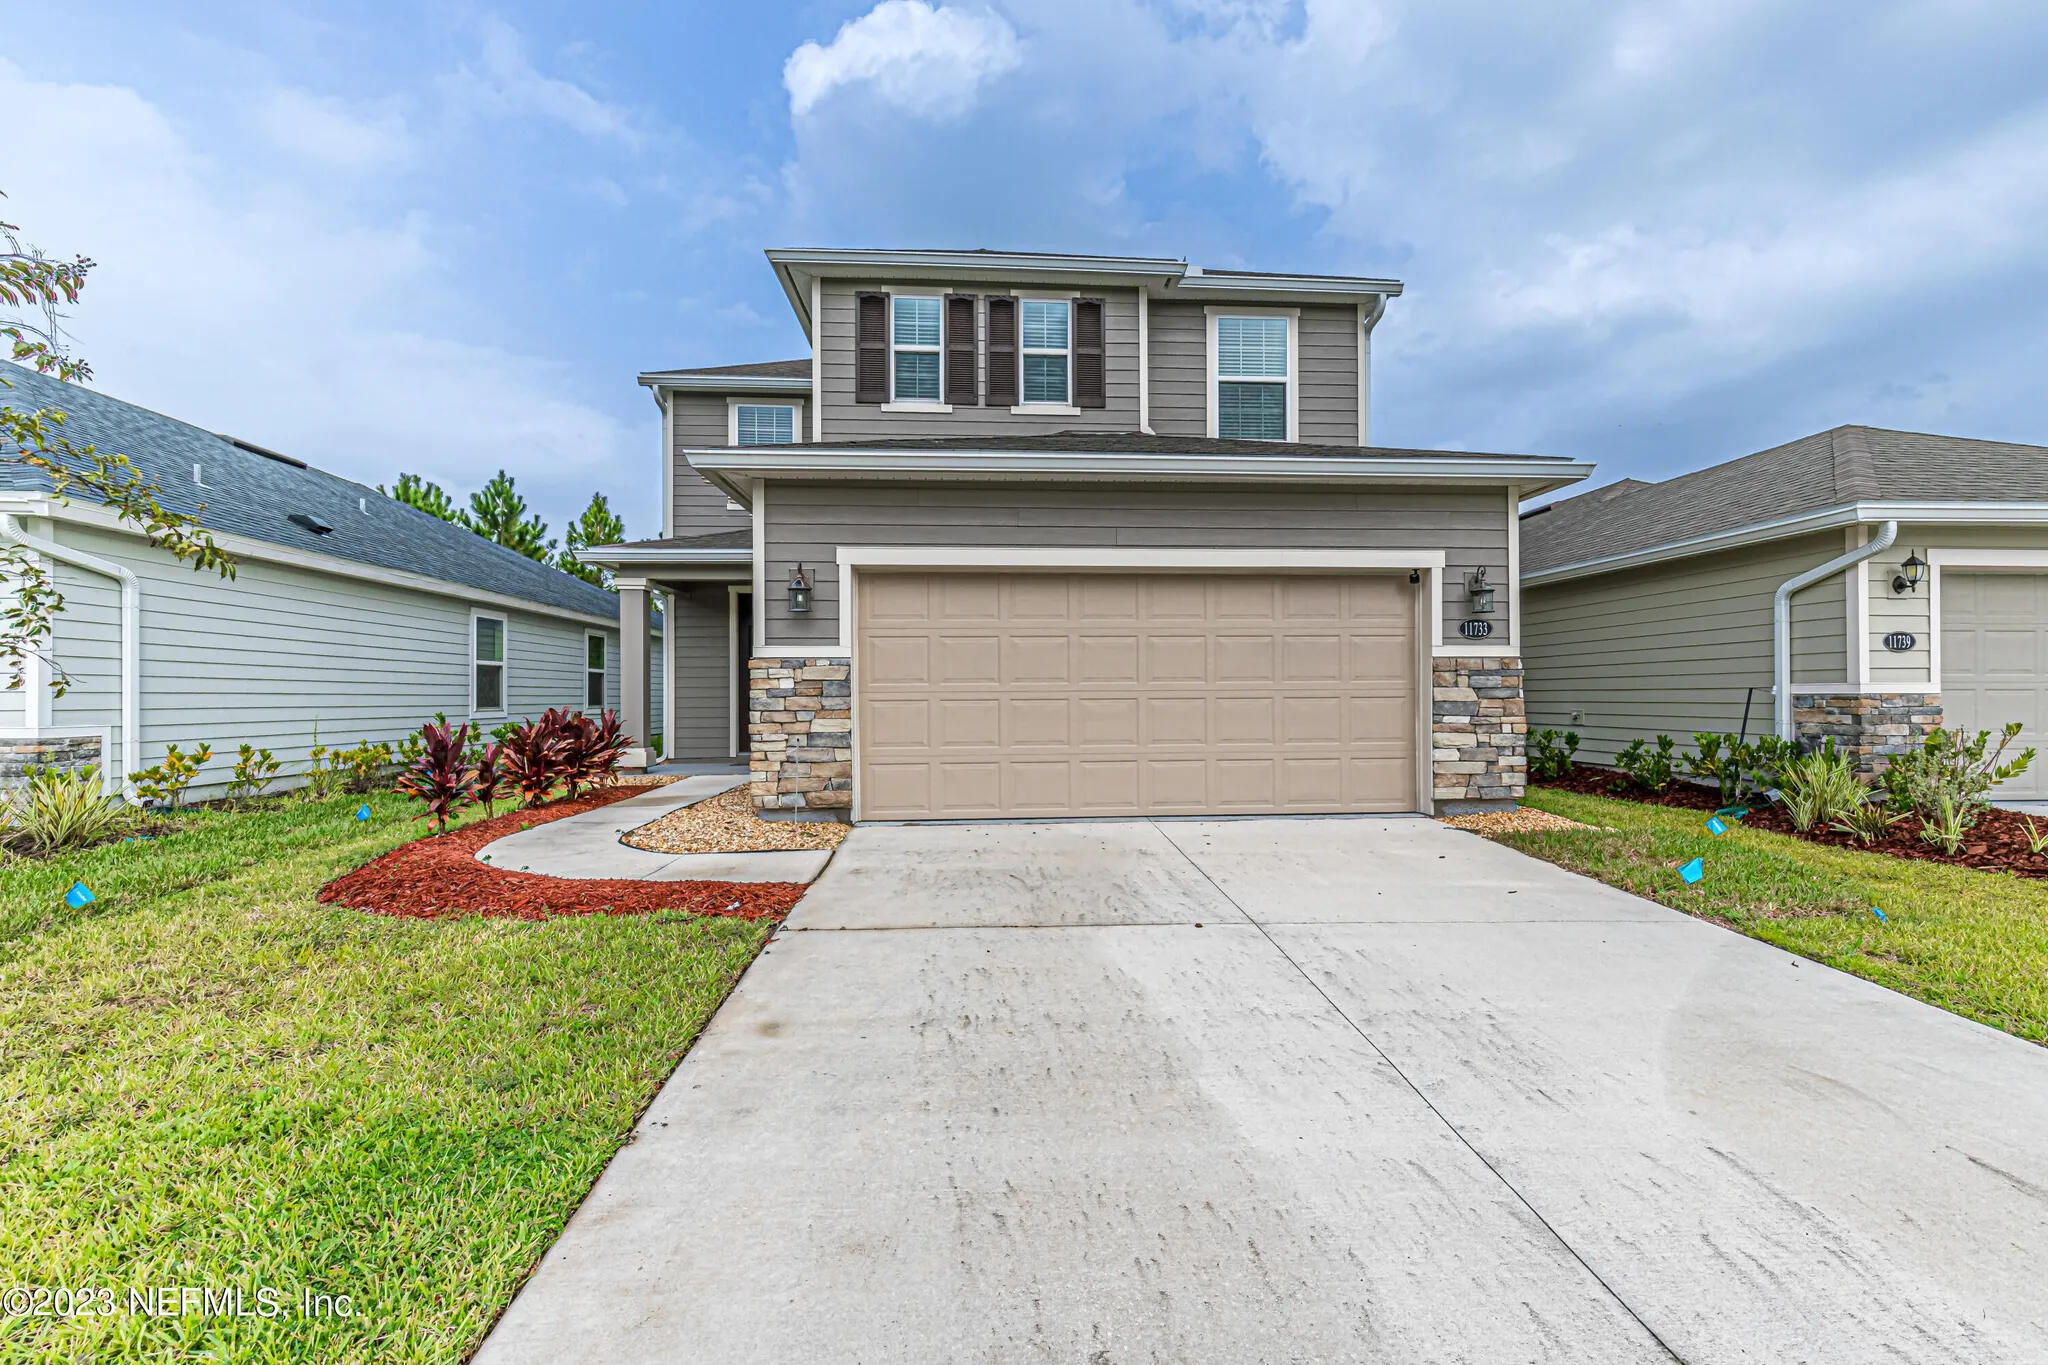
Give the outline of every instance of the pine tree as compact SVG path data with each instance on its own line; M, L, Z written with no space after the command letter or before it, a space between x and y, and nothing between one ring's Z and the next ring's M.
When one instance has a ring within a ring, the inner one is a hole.
M625 539L625 528L621 519L612 512L603 493L596 493L578 520L570 524L566 531L566 545L556 559L557 568L601 586L609 586L610 575L602 569L582 562L578 555L593 546L619 544Z
M547 537L547 526L539 516L527 517L527 503L515 492L514 479L501 469L482 489L471 495L469 508L458 516L459 523L476 533L542 563L552 562L557 543Z
M377 491L397 501L449 522L458 522L461 515L453 499L438 485L416 474L401 473L394 488L388 491L380 484Z

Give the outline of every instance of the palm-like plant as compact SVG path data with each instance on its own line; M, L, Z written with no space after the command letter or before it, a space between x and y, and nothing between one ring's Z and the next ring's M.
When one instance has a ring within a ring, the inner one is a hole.
M471 799L475 772L467 757L468 723L452 727L430 723L420 730L421 754L396 781L398 790L424 803L426 809L414 818L433 818L438 832L445 832L450 818Z

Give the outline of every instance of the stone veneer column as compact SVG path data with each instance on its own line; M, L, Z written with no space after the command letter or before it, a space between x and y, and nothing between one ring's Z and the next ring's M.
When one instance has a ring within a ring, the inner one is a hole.
M749 726L753 805L762 818L806 821L847 821L851 819L852 781L852 727L850 665L845 658L757 657L749 660Z
M1479 810L1512 808L1524 794L1527 768L1526 743L1527 732L1521 659L1510 657L1440 657L1433 660L1432 738L1433 800L1437 814L1465 813Z
M1930 733L1943 725L1942 703L1938 694L1907 692L1846 695L1795 692L1793 697L1795 738L1808 748L1818 747L1831 737L1839 750L1854 758L1859 772L1879 774L1889 766L1890 756L1918 747Z
M101 738L95 735L0 739L0 789L23 785L28 769L47 766L70 772L89 765L100 767L103 761Z

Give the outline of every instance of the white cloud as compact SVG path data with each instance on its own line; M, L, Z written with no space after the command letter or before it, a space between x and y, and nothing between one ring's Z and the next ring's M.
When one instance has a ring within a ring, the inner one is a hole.
M283 150L343 168L358 170L389 163L408 155L412 143L403 120L392 110L374 114L356 112L341 100L294 88L277 88L267 94L258 107L257 118L264 135Z
M573 82L544 75L528 59L520 33L499 19L487 18L481 22L482 48L478 65L465 64L443 84L452 101L491 114L536 116L557 122L587 136L615 141L636 149L645 141L626 108L601 99Z
M869 85L880 99L918 115L941 118L959 116L972 107L983 84L1017 67L1023 60L1022 45L1010 24L996 13L933 5L921 0L882 0L872 11L844 25L828 45L807 40L787 59L783 75L793 117L803 117L838 88Z

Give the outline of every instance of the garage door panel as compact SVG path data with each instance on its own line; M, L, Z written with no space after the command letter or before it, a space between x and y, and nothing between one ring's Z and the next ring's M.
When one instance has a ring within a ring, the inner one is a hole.
M1963 573L1944 569L1941 582L1941 698L1947 724L1973 733L1980 730L1998 731L2009 722L2021 722L2022 732L2011 753L2029 745L2048 753L2048 575L2033 573ZM2008 799L2048 799L2048 762L2037 761L2033 770L1997 788L1997 796Z
M1416 597L1403 576L1175 574L876 574L859 576L864 607L857 646L862 814L868 818L1394 811L1416 808ZM874 595L886 595L898 619L885 626L864 606Z
M905 575L873 580L862 603L864 619L875 625L927 622L932 618L928 594L933 581L924 577Z

